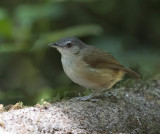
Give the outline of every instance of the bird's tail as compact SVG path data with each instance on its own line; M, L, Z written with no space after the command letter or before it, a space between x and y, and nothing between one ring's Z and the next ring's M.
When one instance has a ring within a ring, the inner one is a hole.
M136 79L140 79L140 75L134 71L130 69L126 69L126 67L124 71L132 77Z

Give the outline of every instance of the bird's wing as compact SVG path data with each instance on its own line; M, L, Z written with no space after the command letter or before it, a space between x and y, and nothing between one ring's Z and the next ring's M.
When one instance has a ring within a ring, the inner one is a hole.
M105 52L98 49L92 46L88 46L90 47L88 49L91 51L87 52L86 52L82 55L84 55L83 58L83 59L90 67L95 68L104 68L119 69L123 68L125 67L121 65L118 60L117 60L109 53L105 51Z
M109 68L115 70L113 69L118 70L122 70L130 75L135 78L139 78L139 75L135 72L131 70L124 67L124 66L120 64L118 60L117 60L109 53L105 51L105 52L98 49L92 46L86 46L89 47L89 48L85 50L87 51L88 49L91 51L89 52L85 52L84 53L83 59L86 63L87 64L91 67L94 68Z

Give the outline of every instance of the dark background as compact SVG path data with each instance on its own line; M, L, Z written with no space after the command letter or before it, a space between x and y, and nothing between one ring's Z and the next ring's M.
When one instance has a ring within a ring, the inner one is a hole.
M23 101L27 105L34 105L42 99L49 100L56 98L60 99L70 97L82 95L86 94L88 91L84 90L84 88L72 83L63 71L60 60L60 54L54 49L47 46L48 43L54 42L61 38L68 36L76 36L88 44L93 45L101 49L109 51L114 56L124 65L131 68L139 73L143 79L149 79L160 73L160 0L154 0L87 0L75 1L63 0L59 1L53 0L7 0L1 0L0 3L0 103L6 104L13 104L19 101Z

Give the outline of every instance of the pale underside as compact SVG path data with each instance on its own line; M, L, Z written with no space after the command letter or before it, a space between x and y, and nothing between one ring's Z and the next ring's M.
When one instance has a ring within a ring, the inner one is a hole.
M63 53L62 56L62 61L63 67L65 72L71 80L78 84L87 88L100 90L101 89L108 89L110 88L116 83L122 79L125 73L126 73L133 77L137 79L141 77L137 74L137 73L130 69L125 68L124 66L119 63L119 61L114 58L110 53L102 51L92 46L86 45L85 48L78 53L74 54L70 52L72 51L67 51L59 52Z
M76 58L67 57L62 56L62 62L64 70L68 77L74 82L82 86L87 88L100 90L101 89L107 89L111 88L114 84L121 80L124 74L124 71L120 70L115 70L108 68L94 68L90 67L87 63L82 60L82 57ZM68 60L68 59L72 59L73 60Z

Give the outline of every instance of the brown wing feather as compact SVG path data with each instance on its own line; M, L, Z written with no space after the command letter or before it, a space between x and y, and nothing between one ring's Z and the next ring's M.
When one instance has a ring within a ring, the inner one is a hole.
M108 68L118 70L122 70L127 73L133 77L137 79L141 77L137 74L137 73L130 69L125 68L124 66L119 63L119 61L114 58L110 53L102 51L92 46L87 46L87 49L84 50L84 57L83 58L85 62L93 68ZM85 52L86 51L89 49L90 50L89 54L88 52Z

